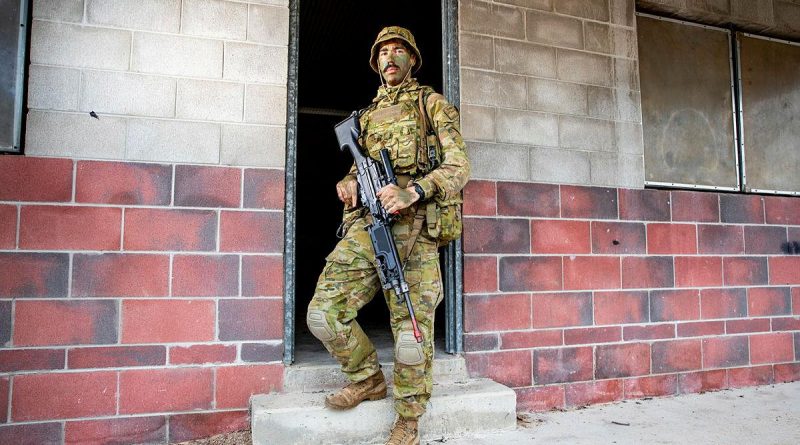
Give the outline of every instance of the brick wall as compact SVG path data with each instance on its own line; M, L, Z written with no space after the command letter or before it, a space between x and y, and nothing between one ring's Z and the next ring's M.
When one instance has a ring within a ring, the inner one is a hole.
M180 441L248 427L248 396L282 388L284 171L280 169L225 167L0 156L0 342L0 435L2 443L22 443L22 437L43 443L94 443L123 438L126 443Z
M520 409L567 408L602 402L800 380L800 198L672 191L640 190L497 181L471 181L465 192L465 349L470 372L490 377L515 388Z
M643 151L637 53L633 0L463 0L459 4L462 124L476 178L641 188L644 180Z
M289 21L288 0L221 1L217 0L34 0L31 34L26 155L103 159L274 167L284 166ZM100 119L90 118L89 111L95 111Z

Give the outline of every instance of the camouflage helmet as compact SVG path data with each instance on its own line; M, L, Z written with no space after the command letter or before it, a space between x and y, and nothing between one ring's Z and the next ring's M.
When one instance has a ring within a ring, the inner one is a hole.
M371 49L370 65L375 72L380 73L377 63L378 54L381 45L385 42L393 39L397 39L403 41L409 51L413 53L416 59L416 63L411 69L412 74L417 72L420 68L422 64L422 60L419 50L416 45L415 39L411 32L405 28L397 26L390 26L382 29L379 33Z

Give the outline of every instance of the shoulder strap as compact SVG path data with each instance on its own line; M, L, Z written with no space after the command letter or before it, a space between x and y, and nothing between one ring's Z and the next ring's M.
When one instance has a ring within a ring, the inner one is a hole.
M439 141L435 131L431 124L429 115L427 111L427 103L432 91L430 88L425 88L420 91L418 98L418 105L422 123L420 130L421 143L418 152L418 162L421 166L421 172L426 173L432 170L438 166L439 160Z

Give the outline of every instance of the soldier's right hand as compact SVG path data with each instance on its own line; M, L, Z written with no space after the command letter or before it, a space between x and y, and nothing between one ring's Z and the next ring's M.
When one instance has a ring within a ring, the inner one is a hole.
M349 209L355 207L358 199L357 188L358 186L357 181L353 176L348 176L337 183L336 188L338 197L345 205Z

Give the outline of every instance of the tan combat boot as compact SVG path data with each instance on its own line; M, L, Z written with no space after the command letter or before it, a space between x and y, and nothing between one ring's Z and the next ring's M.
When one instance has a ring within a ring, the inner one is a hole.
M387 387L384 378L383 373L380 371L375 374L360 382L350 383L342 389L333 394L326 396L325 404L328 408L335 409L349 409L354 407L365 400L377 400L385 398L387 394Z
M393 427L386 445L419 445L420 441L418 427L418 419L405 419L399 416Z

